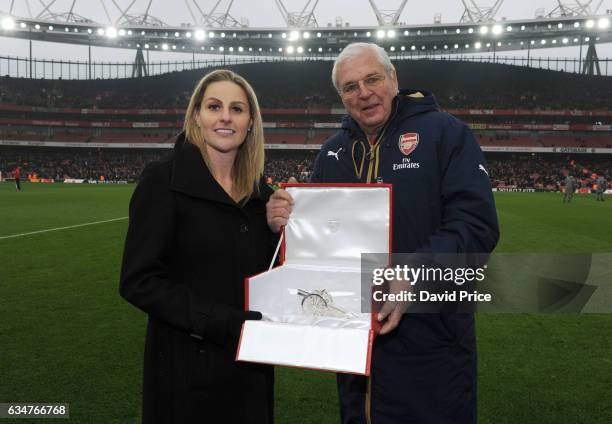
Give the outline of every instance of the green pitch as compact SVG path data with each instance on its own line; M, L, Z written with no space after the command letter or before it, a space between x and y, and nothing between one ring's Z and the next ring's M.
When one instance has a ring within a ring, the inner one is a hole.
M145 315L118 297L117 288L122 246L127 224L127 205L134 186L82 186L25 184L22 192L16 193L12 184L0 182L0 402L53 402L70 403L71 423L139 423ZM612 315L478 315L479 369L479 423L612 423ZM562 204L561 195L544 193L498 193L496 198L503 234L497 251L510 252L612 252L612 197L602 203L589 196L575 195L572 204ZM339 421L334 374L277 368L276 411L278 423L335 423ZM12 235L55 229L63 229L7 238ZM78 224L107 221L92 225L73 227Z

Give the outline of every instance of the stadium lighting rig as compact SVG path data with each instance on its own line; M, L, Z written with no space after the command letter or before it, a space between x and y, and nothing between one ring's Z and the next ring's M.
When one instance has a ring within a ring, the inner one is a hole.
M69 11L57 14L49 11L55 0L38 0L45 8L36 17L24 18L9 14L0 15L0 36L70 44L128 49L136 50L136 65L144 64L142 51L183 52L217 55L306 57L311 58L334 57L349 43L361 41L375 42L397 57L420 55L490 53L588 45L587 59L598 61L595 49L596 44L612 42L611 15L596 15L602 1L594 8L589 7L592 1L581 1L575 8L566 1L558 1L559 7L546 16L540 12L537 18L507 21L494 18L504 0L497 0L491 8L479 7L474 0L461 0L466 9L459 23L442 24L438 19L435 24L419 25L406 25L399 20L407 1L403 0L395 11L381 10L374 0L368 0L379 25L354 27L337 17L335 24L319 27L314 14L318 1L302 0L305 4L300 12L290 12L281 0L275 0L287 27L261 28L249 27L246 19L237 20L229 14L234 0L217 0L210 11L204 11L197 0L184 0L194 23L177 26L169 25L149 13L154 0L148 0L144 14L130 14L131 8L137 0L132 0L127 8L123 9L113 0L113 5L119 10L120 16L113 20L104 8L110 24L99 24L74 13L75 4L73 0Z
M261 54L268 56L294 54L306 56L335 55L349 43L358 41L375 42L391 51L406 51L417 50L426 54L441 50L459 50L463 53L472 53L485 50L508 51L522 50L526 48L546 48L552 45L572 45L588 43L587 38L598 43L612 42L612 33L609 16L565 17L483 23L465 23L422 25L401 25L390 27L318 27L315 32L312 28L266 28L232 27L224 28L172 26L154 27L143 25L101 25L89 23L62 23L55 21L27 19L4 15L0 19L0 36L61 43L130 49L168 50L218 54L221 48L234 54L248 55Z

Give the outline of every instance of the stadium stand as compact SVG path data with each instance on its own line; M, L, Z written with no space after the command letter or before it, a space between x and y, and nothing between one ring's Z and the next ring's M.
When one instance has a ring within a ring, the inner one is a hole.
M158 135L160 134L150 134L139 132L121 132L119 133L104 133L92 139L94 141L98 143L163 143L169 140L171 137L166 134Z
M398 77L403 87L424 88L433 91L442 107L449 108L499 108L608 110L612 89L607 77L589 76L505 65L421 60L396 61ZM180 72L140 79L80 81L50 80L33 80L5 77L0 78L0 104L6 104L51 107L94 108L184 108L188 102L190 93L197 82L208 70ZM245 64L230 67L249 80L257 92L261 107L270 108L341 106L340 101L330 82L332 61L306 61L301 62Z
M608 148L612 147L612 137L599 137L595 136L587 137L559 136L554 136L544 135L540 137L540 142L547 147L595 147Z
M478 142L481 146L498 146L502 145L506 146L523 147L537 147L542 145L538 141L530 136L521 136L501 134L489 135L477 134L476 138Z
M442 107L448 109L470 124L489 161L491 181L495 187L512 186L556 190L567 172L575 173L586 186L592 173L603 173L610 182L610 154L586 155L586 149L612 148L612 138L609 127L612 87L608 77L587 76L503 65L420 60L396 62L399 79L404 86L432 89ZM0 141L8 145L0 145L0 170L5 177L18 165L22 166L23 174L55 179L76 178L98 181L102 175L106 181L136 181L145 164L167 155L175 134L179 131L192 88L207 70L178 72L141 79L80 81L35 80L0 77ZM276 148L268 149L265 175L275 182L285 181L292 176L307 182L318 146L334 133L341 118L342 106L329 78L332 61L301 62L247 64L230 67L250 80L256 91L264 114L266 143ZM167 144L164 149L130 148L23 147L9 145L22 142L95 143L97 147L104 143ZM496 153L499 148L509 151L562 148L559 153ZM312 144L312 150L295 150L291 145Z
M282 133L266 131L265 134L265 139L266 143L271 144L306 144L306 134L296 133Z
M169 149L82 149L70 148L56 149L44 147L3 147L0 151L0 172L7 177L17 165L21 166L23 175L35 175L41 178L50 178L60 181L67 178L87 179L98 182L103 175L106 181L136 181L147 163L160 159L169 154ZM609 155L605 156L581 154L567 155L506 154L502 156L498 153L489 155L488 160L489 174L494 187L513 186L517 188L529 188L558 191L567 173L576 176L583 187L594 184L593 174L602 175L610 182L612 178L612 160ZM264 176L274 182L282 182L293 176L301 182L308 182L317 150L272 150L267 152Z

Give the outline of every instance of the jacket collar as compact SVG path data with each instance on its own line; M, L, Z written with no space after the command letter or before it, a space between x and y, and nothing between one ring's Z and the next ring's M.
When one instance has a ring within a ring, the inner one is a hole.
M178 136L174 148L174 153L172 169L171 189L190 196L236 206L238 205L233 200L216 181L207 167L197 146L186 140L185 133L181 132Z

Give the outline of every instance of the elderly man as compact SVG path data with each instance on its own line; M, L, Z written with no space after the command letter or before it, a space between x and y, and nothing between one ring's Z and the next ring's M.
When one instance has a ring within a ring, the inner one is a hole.
M332 71L332 80L348 113L342 120L342 129L324 144L315 162L312 181L330 183L391 183L393 187L393 253L440 253L491 252L498 241L499 233L496 213L484 157L468 127L456 118L439 111L433 96L425 91L399 90L395 69L385 51L375 44L355 43L346 47L337 58ZM377 315L382 326L373 348L371 379L350 375L337 375L342 423L476 423L476 351L473 314L429 314L403 313L404 308L398 305ZM267 218L272 229L277 231L287 223L293 201L286 191L278 190L267 204Z

